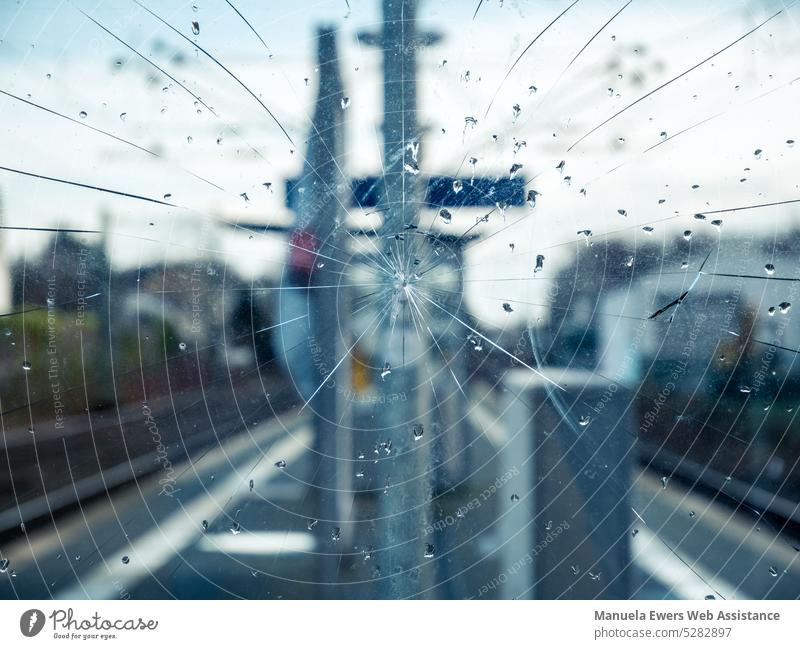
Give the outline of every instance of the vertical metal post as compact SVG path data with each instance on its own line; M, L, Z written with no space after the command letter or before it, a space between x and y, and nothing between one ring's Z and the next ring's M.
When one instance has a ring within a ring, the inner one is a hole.
M420 361L412 356L424 352L410 324L409 305L404 303L393 335L389 319L385 320L379 335L384 349L402 344L397 330L406 338L405 363L393 370L389 380L381 384L381 405L376 406L375 427L386 440L392 440L393 454L381 461L380 479L386 487L377 499L375 533L382 575L376 586L378 598L400 598L417 596L432 579L433 569L426 569L426 545L419 538L426 524L431 493L430 454L428 444L414 445L412 428L417 422L421 410ZM382 43L384 78L384 193L388 204L380 231L381 243L388 242L400 252L399 260L407 261L410 240L393 238L405 236L404 225L418 222L418 202L422 184L418 175L412 171L418 163L415 147L419 146L419 135L416 117L416 46L416 0L384 0ZM403 394L404 400L394 401L395 394ZM394 459L400 450L409 451Z
M342 451L338 447L340 426L346 428L340 386L349 383L349 363L343 362L332 376L332 372L346 350L339 338L339 328L334 325L335 319L346 305L340 293L334 289L313 290L313 286L332 286L338 283L341 266L335 263L316 263L310 274L311 289L307 293L309 329L314 348L320 350L311 367L314 386L325 384L311 399L309 407L313 415L314 442L311 473L315 497L314 515L321 520L319 559L317 578L321 584L337 584L339 560L335 553L335 546L326 544L334 527L341 527L340 512L337 503L337 458ZM336 41L336 33L332 28L322 27L318 31L318 56L319 86L302 178L298 206L300 227L313 235L314 247L322 261L341 256L341 224L344 219L341 200L346 179L341 176L344 118L341 103L343 92ZM335 587L321 587L319 597L336 596Z

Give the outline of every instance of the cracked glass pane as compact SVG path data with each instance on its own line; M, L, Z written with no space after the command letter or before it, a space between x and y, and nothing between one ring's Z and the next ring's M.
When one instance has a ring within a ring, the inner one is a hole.
M442 0L107 2L30 0L0 4L0 429L0 596L4 598L581 599L794 599L800 596L800 441L797 434L800 338L795 321L800 275L797 6L769 0L659 3L651 0L541 3Z

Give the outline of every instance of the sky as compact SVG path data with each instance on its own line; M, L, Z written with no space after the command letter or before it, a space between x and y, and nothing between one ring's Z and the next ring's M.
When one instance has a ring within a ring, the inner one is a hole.
M625 1L581 0L529 47L525 48L570 2L485 1L473 20L476 2L422 0L419 12L420 28L442 33L442 43L419 51L419 121L428 127L421 145L422 173L469 175L463 160L477 157L477 174L505 176L513 163L540 194L536 208L511 209L482 228L484 236L519 221L469 253L467 278L530 277L536 254L545 254L548 270L568 264L583 241L576 232L591 229L595 238L607 232L670 245L697 212L797 198L800 148L786 143L798 137L798 26L800 7L778 2L662 2L635 0L592 39ZM224 222L290 223L293 217L284 204L283 181L300 172L315 92L315 35L318 25L337 26L347 109L346 171L353 176L380 174L382 87L380 54L356 41L356 32L380 28L380 2L369 0L317 2L233 2L266 42L264 46L225 0L150 3L148 7L231 69L279 119L298 146L293 148L261 106L217 66L131 0L0 2L0 90L63 113L76 124L0 94L0 166L167 200L180 208L152 205L0 171L5 225L103 228L114 233L109 242L112 263L118 268L185 258L200 246L220 251L233 270L249 277L278 272L287 247L275 238L249 238L217 226ZM721 235L733 239L745 220L768 232L797 223L798 209L790 207L724 214ZM40 233L5 233L6 257L35 254L47 239ZM90 21L87 15L147 56L204 101L205 107ZM784 11L750 35L672 83L661 85L734 42L783 7ZM463 209L453 217L453 230L462 231L483 213ZM158 153L158 158L85 128L90 125ZM536 302L542 287L527 281L523 299ZM481 293L473 290L470 298L480 309ZM478 119L473 129L464 125L467 116ZM197 227L198 218L216 227Z

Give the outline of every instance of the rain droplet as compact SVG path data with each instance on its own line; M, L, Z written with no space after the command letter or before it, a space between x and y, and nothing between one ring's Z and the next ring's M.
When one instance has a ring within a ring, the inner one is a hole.
M518 502L520 499L518 495L516 494L512 494L510 497L511 502Z
M662 487L662 489L666 489L668 481L668 477L666 476L662 476L660 480Z
M791 303L787 302L782 302L778 305L778 309L779 308L781 313L784 314L788 313L791 307Z
M199 35L200 31L199 21L192 21L191 26L193 35Z
M10 561L8 558L2 558L4 559L0 559L0 573L5 573L9 567Z
M230 529L230 531L234 536L240 534L241 532L241 526L239 522L235 520L234 520Z
M342 110L346 110L350 105L351 101L349 97L342 97L340 104Z
M510 313L514 311L514 310L509 303L503 303L502 306L503 310L507 313Z
M764 269L768 276L769 275L773 275L775 271L775 266L771 263L766 263Z
M772 577L776 577L778 576L778 572L773 566L769 566L769 573Z
M341 532L340 528L338 527L334 527L331 532L331 540L335 542L340 540Z
M126 555L121 558L121 562L126 565L128 564L130 560L128 556Z
M313 530L316 525L318 524L318 520L316 519L309 519L307 523L307 528L309 531Z
M543 269L543 263L545 259L544 255L540 254L536 256L536 264L534 270L534 274L541 272Z
M627 213L625 209L620 208L620 209L617 210L618 214L619 214L622 216L627 216Z
M414 160L408 161L404 164L404 170L409 173L413 175L417 175L421 172L418 165Z
M178 346L181 351L186 350L187 347L185 342L180 342Z
M550 531L552 528L553 523L552 520L548 520L544 527L544 528L546 531Z
M739 387L739 390L741 393L748 394L751 392L751 388L749 386L743 385Z
M208 521L207 520L203 520L201 524L201 525L203 532L207 532L209 525Z
M591 419L590 417L586 415L581 415L578 422L580 426L586 426L590 423Z
M521 109L519 104L515 104L512 108L513 120L515 123L521 112Z
M435 555L435 547L431 544L426 544L426 546L424 554L424 558L433 558Z
M565 161L563 160L561 160L559 164L556 167L557 170L561 173L563 173L565 166Z
M387 375L391 374L391 366L388 362L384 364L384 365L380 375L382 380L384 380Z
M424 432L424 428L422 424L415 424L412 429L414 441L417 441L423 437Z
M690 230L685 230L683 234L683 238L688 241L691 240L692 236L692 231Z
M461 180L457 179L455 181L454 179L452 186L454 193L458 194L458 193L462 191L463 187L463 184Z
M773 316L775 315L776 311L776 307L772 306L768 308L768 315L772 317Z
M574 575L578 575L580 572L580 566L576 564L571 566L571 570Z
M713 226L719 230L722 226L723 222L721 219L715 219L710 222L712 226Z
M535 190L532 189L527 191L526 201L531 208L535 208L536 204L536 200L539 193Z
M760 148L755 150L753 154L756 159L760 159L762 154L762 150Z
M124 112L119 115L120 120L124 122L126 120L127 114L128 113Z
M286 467L286 463L284 460L280 460L274 463L275 468L276 467L282 469Z
M87 112L85 111L81 111L79 112L79 116L81 119L85 119L87 116Z
M692 518L694 518L696 515L694 511L690 511L689 513L689 517Z
M249 481L249 491L252 492L254 488L254 481L255 480L251 479Z
M510 179L513 179L523 167L523 165L518 163L513 163L509 171L509 175Z
M32 370L32 366L30 362L26 360L26 361L23 362L22 365L23 370L28 371Z
M651 226L643 226L642 229L646 234L650 235L654 232L654 228Z
M439 212L440 217L445 224L450 224L452 220L452 215L450 211L443 207Z

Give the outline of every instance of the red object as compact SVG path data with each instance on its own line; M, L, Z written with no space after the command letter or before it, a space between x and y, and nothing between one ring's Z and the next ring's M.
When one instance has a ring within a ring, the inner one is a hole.
M291 235L289 259L289 265L291 270L309 276L314 266L316 259L317 240L313 233L307 230L295 230Z

